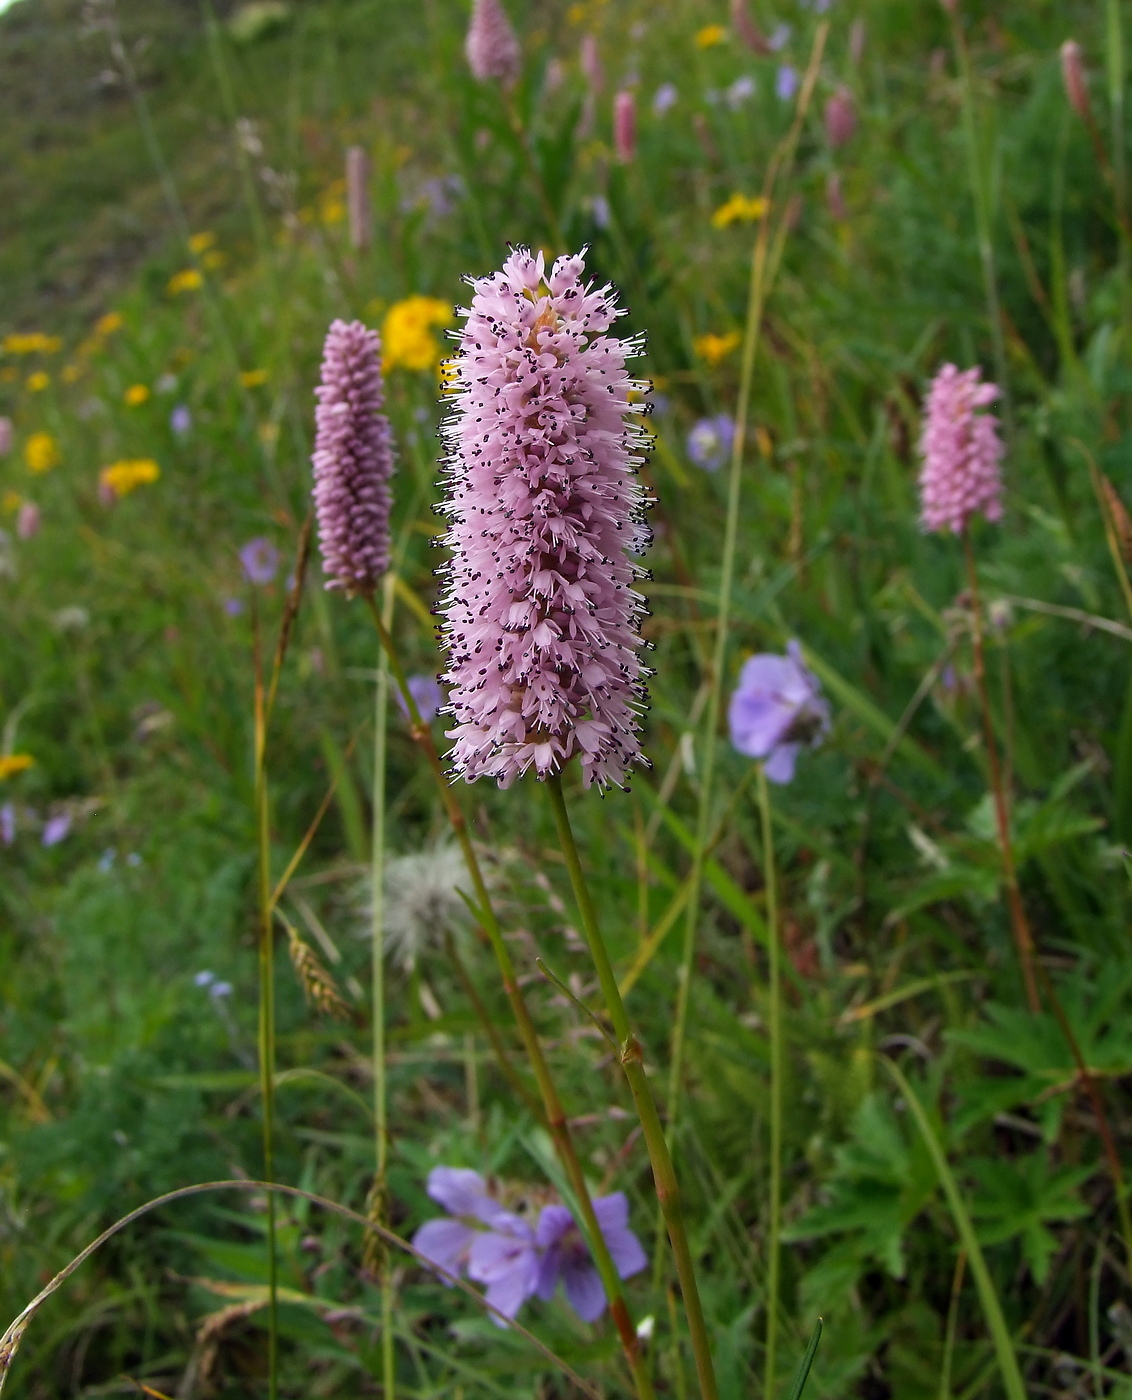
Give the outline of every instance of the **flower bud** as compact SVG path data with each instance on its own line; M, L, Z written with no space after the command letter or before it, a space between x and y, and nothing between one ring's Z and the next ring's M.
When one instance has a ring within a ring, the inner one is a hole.
M635 156L636 129L635 101L632 93L626 89L616 93L614 101L614 145L618 160L624 163L630 163Z
M346 158L347 203L351 248L359 250L369 247L372 237L372 221L369 186L370 162L365 147L354 145L348 148Z
M1080 46L1071 38L1062 44L1060 51L1063 81L1067 97L1072 107L1083 120L1089 120L1090 110L1088 90Z
M521 50L517 36L499 0L475 0L471 21L466 39L465 50L468 63L474 77L481 82L495 79L510 87L518 78L521 68Z
M751 18L748 7L748 0L731 0L730 15L732 28L741 41L750 49L761 56L768 56L773 52L771 44Z
M824 110L824 121L827 139L831 147L836 150L848 143L856 132L857 116L853 96L849 89L842 86L827 100Z

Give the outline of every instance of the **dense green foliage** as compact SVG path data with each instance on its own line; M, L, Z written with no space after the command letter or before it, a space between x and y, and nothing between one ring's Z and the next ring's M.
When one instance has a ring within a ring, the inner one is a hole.
M0 356L0 412L15 422L15 446L0 462L0 755L35 760L0 781L17 830L0 849L0 1306L4 1324L99 1228L182 1183L260 1173L252 747L255 646L271 656L308 497L313 385L326 323L341 314L380 324L390 305L417 293L460 304L462 275L498 267L508 242L589 249L590 271L620 288L657 387L648 624L655 670L645 746L654 766L627 794L571 796L574 821L619 973L642 965L627 1002L663 1103L705 746L703 722L720 578L727 473L702 471L685 448L694 421L734 409L755 222L712 220L733 194L757 195L796 108L775 94L781 64L804 71L822 18L796 0L752 0L760 28L792 27L781 53L758 57L730 32L721 0L513 5L526 63L511 116L497 86L475 84L462 58L467 7L453 0L303 0L248 15L194 5L21 0L0 21L0 337L44 332L61 348ZM946 11L933 0L834 0L814 98L768 215L784 237L755 367L725 693L745 655L801 639L834 707L833 734L772 797L787 987L781 1377L784 1386L819 1312L827 1327L808 1395L906 1398L1002 1393L984 1305L929 1146L883 1058L903 1067L946 1154L1033 1394L1132 1396L1132 1302L1111 1172L1057 1007L1098 1081L1117 1145L1130 1163L1132 719L1122 515L1105 516L1098 472L1132 501L1132 255L1118 225L1124 134L1112 121L1121 5L959 2L972 68L973 144ZM317 1014L279 949L278 1177L363 1210L373 1168L366 902L376 640L364 607L324 593L312 563L268 744L274 870L281 873L334 781L334 798L282 902L352 1005L344 1023ZM725 1400L760 1393L765 1324L768 1083L765 880L752 770L720 730L676 1151ZM214 1195L164 1208L114 1239L41 1313L7 1381L11 1397L157 1392L249 1396L263 1387L264 1202ZM596 1006L546 795L530 782L460 790L592 1180L629 1192L635 1229L654 1256L656 1200L620 1073L593 1026L534 969L536 954ZM435 1213L423 1181L440 1162L543 1186L554 1169L546 1144L497 1068L449 951L439 939L390 964L391 1223L404 1235ZM973 189L985 192L1007 385L1006 520L972 531L987 615L990 703L1007 773L1022 894L1055 999L1028 1010L1004 896L972 657L961 544L919 532L915 480L920 393L944 359L997 374ZM289 1203L282 1207L282 1394L347 1397L379 1391L378 1296L353 1225ZM570 1385L410 1261L397 1263L398 1382L405 1395L567 1395ZM389 409L398 440L396 637L409 671L434 672L437 376L401 368L389 372ZM392 711L388 790L390 856L433 850L446 839L442 810L399 714ZM581 1324L562 1302L531 1304L522 1320L607 1394L629 1394L611 1328ZM636 1316L652 1315L658 1388L678 1397L691 1382L667 1262L628 1284ZM375 239L368 251L349 248L341 174L349 143L372 154ZM1057 48L1070 32L1083 44L1106 173L1060 82ZM454 935L476 987L517 1055L506 1003L483 939L457 914ZM626 82L639 96L636 159L613 160L609 99ZM151 458L161 475L107 505L100 470ZM821 109L841 84L854 94L858 130L832 150ZM238 550L265 536L286 560L267 587L243 578ZM597 36L607 81L591 109L576 55L583 33ZM60 462L33 473L26 448L46 432ZM16 538L16 511L29 499L42 511L38 534ZM69 834L45 846L44 823L64 815ZM651 99L669 81L679 97L660 114Z

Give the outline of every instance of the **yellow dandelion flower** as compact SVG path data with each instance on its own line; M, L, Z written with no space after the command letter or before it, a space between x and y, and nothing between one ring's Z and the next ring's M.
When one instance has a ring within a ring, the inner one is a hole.
M715 366L739 346L742 338L740 332L732 331L721 335L709 332L693 339L693 347L696 354L705 360L710 366Z
M725 27L719 24L710 24L700 29L695 36L696 44L701 50L724 43L728 35Z
M34 393L43 391L48 388L51 382L50 375L43 371L36 371L27 378L26 385L28 391Z
M36 762L31 755L24 753L0 755L0 780L4 780L14 775L31 768Z
M47 354L55 353L61 348L62 342L59 337L46 335L40 331L30 333L15 333L7 335L3 342L3 349L6 354L16 355Z
M323 201L320 212L321 221L326 225L334 225L342 222L346 215L346 207L344 202L336 199Z
M110 494L119 499L129 494L139 486L157 481L160 476L160 469L157 463L151 459L120 460L102 469L99 477L100 487L104 494Z
M434 329L450 324L454 309L443 300L421 295L413 295L392 305L384 318L382 331L383 367L386 372L399 367L419 371L434 369L441 355L441 346Z
M240 376L240 382L246 388L253 388L263 385L268 381L269 375L266 369L259 368L242 372Z
M202 231L191 236L188 241L189 250L196 254L201 254L214 247L216 240L215 234L210 231Z
M197 268L188 268L179 272L172 277L167 286L168 293L175 296L186 292L200 289L203 284L203 276Z
M25 445L25 462L30 471L35 474L43 474L51 470L60 463L60 455L57 443L49 433L37 432L30 437Z
M711 218L712 228L723 229L736 222L752 222L764 218L768 209L768 201L760 196L750 197L735 193L715 211Z
M135 407L143 404L150 398L150 389L146 385L138 383L130 386L123 395L123 399L127 406Z
M123 316L117 312L110 312L103 315L95 324L94 334L99 337L105 337L119 330L123 324Z

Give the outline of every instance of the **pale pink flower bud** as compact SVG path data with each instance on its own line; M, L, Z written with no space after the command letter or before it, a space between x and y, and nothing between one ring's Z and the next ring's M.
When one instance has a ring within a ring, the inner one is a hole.
M867 31L864 19L859 17L854 20L850 30L849 45L849 53L851 61L855 66L859 66L863 58Z
M6 455L11 451L14 435L12 421L6 417L0 417L0 456Z
M371 163L367 152L363 146L355 145L348 148L346 158L347 204L351 246L356 250L368 248L372 240L372 216L369 185Z
M39 532L41 520L40 507L31 501L26 501L21 504L18 512L16 524L16 529L18 537L25 540L33 538Z
M1087 83L1080 44L1073 40L1066 40L1062 45L1060 51L1063 81L1067 97L1072 107L1082 119L1088 121L1090 117L1090 107Z
M1002 519L1000 462L1005 450L998 433L998 420L993 415L978 411L999 397L999 387L983 381L978 366L961 373L954 364L944 364L933 380L925 402L925 417L920 446L923 460L919 481L921 494L921 524L924 531L964 533L972 516L981 512L989 522Z
M448 532L444 542L452 552L438 609L445 649L452 769L468 781L489 775L505 787L532 767L544 779L578 756L584 784L625 786L630 768L641 761L639 716L646 702L641 623L645 601L633 585L644 573L631 557L649 542L643 521L644 495L636 473L649 442L633 418L641 409L632 399L646 387L626 373L626 362L642 345L608 333L622 313L609 286L598 289L585 281L583 256L561 256L547 272L543 255L519 248L499 272L476 280L455 366L453 413L445 424Z
M580 49L580 66L590 91L595 95L600 93L604 84L604 74L596 38L592 33L586 33L582 39Z
M314 496L324 572L332 578L326 587L345 589L349 594L372 593L389 566L390 479L393 469L392 434L383 410L384 400L379 336L359 322L335 320L326 337L316 413L317 432L313 456Z
M622 90L616 94L614 101L614 142L617 158L623 163L630 163L635 156L636 136L636 114L633 94L627 90Z
M773 51L771 44L752 19L748 7L748 0L731 0L730 9L731 26L741 41L750 49L761 56L769 56Z
M843 86L828 98L824 110L824 120L826 135L831 148L837 149L847 144L855 133L857 125L857 115L853 96L849 89Z
M845 201L839 173L835 171L830 173L827 179L826 192L827 206L833 218L839 222L845 222L848 218L848 211Z
M479 81L498 80L506 86L512 85L518 78L521 70L521 50L518 38L499 0L474 0L472 16L466 39L465 51L468 63L474 77Z

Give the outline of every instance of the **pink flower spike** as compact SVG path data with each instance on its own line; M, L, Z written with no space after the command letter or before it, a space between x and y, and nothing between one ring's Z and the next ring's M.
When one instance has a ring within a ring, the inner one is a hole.
M846 87L842 86L828 98L824 110L824 122L828 144L835 150L847 144L855 133L857 125L857 114L852 92Z
M632 92L623 89L614 96L614 144L618 160L624 163L631 163L635 155L636 137L636 124L635 101Z
M920 478L922 528L926 531L964 533L972 516L981 512L988 521L998 521L1002 517L1000 463L1005 451L998 433L998 418L978 411L1000 397L997 385L983 382L979 367L961 372L952 364L945 364L932 381L925 404L925 420L920 444L923 461Z
M561 256L547 273L543 255L514 250L500 272L476 280L453 372L454 411L445 424L449 563L439 608L445 650L452 768L469 782L488 775L505 788L532 766L545 779L578 755L584 784L625 786L632 765L641 763L639 716L647 703L640 622L645 600L632 586L645 572L629 557L646 547L645 496L635 474L649 440L633 419L646 386L628 376L625 364L642 346L608 333L621 314L610 286L598 289L584 280L584 255Z
M324 572L332 578L326 587L354 594L372 592L386 571L389 560L390 479L393 469L392 434L383 410L384 400L379 336L359 322L334 321L326 338L316 414L317 433L313 458L315 504Z
M510 87L518 79L521 69L521 50L518 38L499 0L475 0L465 46L466 57L473 76L480 82L497 80Z

